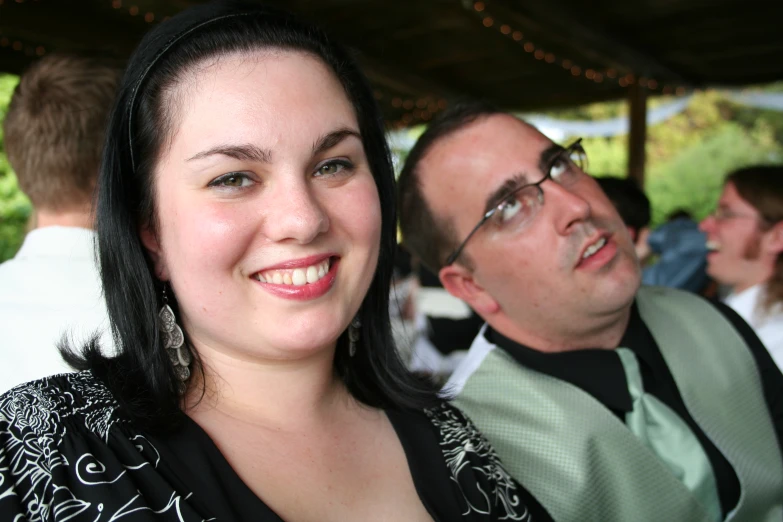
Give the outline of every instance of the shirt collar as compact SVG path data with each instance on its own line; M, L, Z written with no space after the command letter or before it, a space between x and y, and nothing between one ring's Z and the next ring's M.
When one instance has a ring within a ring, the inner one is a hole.
M541 352L518 343L502 335L488 326L484 334L487 340L509 353L517 362L527 368L567 382L582 389L610 409L626 412L632 411L632 400L628 391L625 373L619 358L614 350L598 349L583 349L564 352ZM654 340L639 314L636 304L633 304L628 325L619 345L631 349L640 360L640 364L651 359L651 350L655 350Z
M83 228L73 227L51 226L32 230L26 236L22 246L16 255L14 259L37 258L67 258L73 260L94 260L94 251L95 231Z

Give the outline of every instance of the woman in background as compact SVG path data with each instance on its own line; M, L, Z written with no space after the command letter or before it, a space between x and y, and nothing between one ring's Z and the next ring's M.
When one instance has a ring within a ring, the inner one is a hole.
M377 521L531 520L536 505L505 472L487 442L463 416L405 370L395 352L390 333L388 299L395 235L393 176L381 122L371 92L351 57L318 29L278 11L258 6L218 3L191 9L148 32L130 61L109 126L98 193L97 218L102 279L119 356L106 359L94 344L69 357L83 372L27 383L0 397L0 520Z

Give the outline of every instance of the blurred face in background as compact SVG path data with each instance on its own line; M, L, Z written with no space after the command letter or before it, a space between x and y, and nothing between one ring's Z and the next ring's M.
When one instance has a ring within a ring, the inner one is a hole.
M725 186L718 203L716 211L701 222L700 229L706 233L708 242L707 269L708 274L720 283L731 287L738 292L764 281L768 277L770 263L768 250L765 240L766 232L763 219L757 209L741 197L733 184L729 181Z

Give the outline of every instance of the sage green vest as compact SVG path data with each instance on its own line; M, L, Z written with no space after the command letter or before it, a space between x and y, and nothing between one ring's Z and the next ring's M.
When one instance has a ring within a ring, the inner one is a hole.
M573 385L519 365L509 354L489 343L482 334L477 337L465 362L449 382L458 395L455 402L474 422L494 446L509 472L543 504L557 522L709 522L708 515L687 489L655 454L638 440L618 417L587 393ZM735 522L783 522L783 458L761 388L757 366L742 337L719 312L699 298L683 292L663 288L643 287L636 296L640 314L656 341L692 417L733 466L742 487L738 505L725 519Z

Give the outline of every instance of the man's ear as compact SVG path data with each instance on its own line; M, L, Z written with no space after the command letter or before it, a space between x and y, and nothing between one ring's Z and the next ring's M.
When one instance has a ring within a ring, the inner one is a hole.
M443 267L439 272L439 278L445 289L452 295L464 301L477 313L483 317L488 317L500 310L500 304L475 280L473 272L459 264L455 263L451 265Z
M766 250L777 255L783 253L783 221L781 221L772 226L764 235L764 245Z
M156 234L149 225L144 225L140 227L139 232L141 241L153 262L155 271L155 275L159 280L164 281L169 280L168 270L163 257L161 248Z

